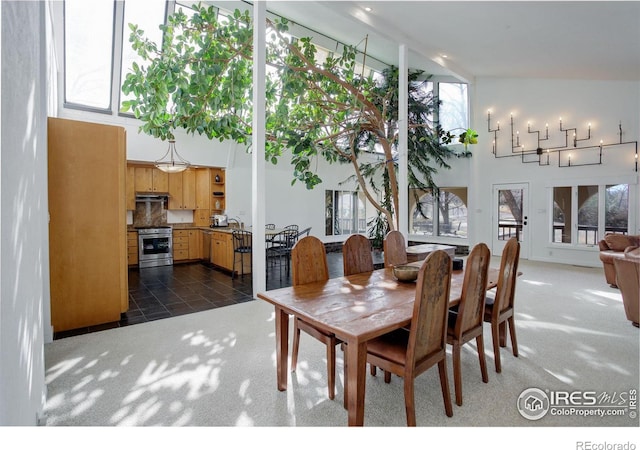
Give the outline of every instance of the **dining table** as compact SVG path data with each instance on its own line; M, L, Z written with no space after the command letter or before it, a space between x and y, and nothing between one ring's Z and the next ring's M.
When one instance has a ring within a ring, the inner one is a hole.
M346 368L345 380L347 396L345 402L348 412L348 426L363 426L366 376L367 341L400 328L410 326L416 290L416 282L401 282L394 277L392 267L330 279L324 281L260 292L257 297L275 306L276 362L277 390L286 391L288 380L289 318L294 316L322 330L332 333L345 344L344 353ZM449 306L457 305L460 301L464 276L464 270L456 270L452 272ZM487 291L497 286L499 269L489 268ZM421 261L409 264L420 265Z

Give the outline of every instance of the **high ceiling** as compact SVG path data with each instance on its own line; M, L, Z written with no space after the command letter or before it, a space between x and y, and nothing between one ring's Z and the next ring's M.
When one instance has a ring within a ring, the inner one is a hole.
M375 1L267 1L267 9L348 44L358 44L368 35L368 54L391 64L398 64L398 44L406 44L409 49L409 65L437 75L453 75L468 81L476 77L510 77L609 80L640 80L640 1L493 1Z

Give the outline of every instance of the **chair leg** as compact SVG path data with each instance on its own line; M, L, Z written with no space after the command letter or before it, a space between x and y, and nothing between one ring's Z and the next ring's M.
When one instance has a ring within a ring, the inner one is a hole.
M407 426L414 427L416 426L415 409L414 382L414 377L405 377L404 382L405 410L406 409ZM390 372L385 371L385 375Z
M497 373L501 373L500 339L500 333L499 324L492 324L491 328L494 356L495 368Z
M500 346L502 347L506 347L506 330L507 332L506 326L506 322L502 322L499 324L500 338Z
M512 344L512 348L513 354L516 358L518 356L518 352L516 336L515 325L515 321L513 316L511 316L508 320L509 330Z
M347 344L343 343L342 345L343 353L343 359L344 363L343 365L344 369L343 380L343 406L345 410L348 410L348 384L347 377L348 371L346 354L347 348Z
M488 383L488 374L487 370L485 354L484 349L484 342L483 335L479 335L476 339L477 349L479 358L482 377L482 381L485 383Z
M370 365L370 373L372 376L376 376L377 370L376 371L376 366L371 364Z
M443 358L438 364L439 373L440 377L440 381L442 394L445 407L445 412L448 417L453 417L453 411L448 380L448 376L446 366L446 358Z
M300 335L300 330L297 322L298 318L294 318L293 342L292 357L292 372L295 372L297 365L298 354Z
M454 382L454 386L456 402L457 406L462 406L462 392L461 369L461 348L459 343L454 343L452 350L453 362Z
M336 350L335 352L336 342L333 338L327 345L327 365L328 387L328 393L329 399L333 400L335 396L335 372Z
M384 370L384 382L388 384L391 380L391 372Z

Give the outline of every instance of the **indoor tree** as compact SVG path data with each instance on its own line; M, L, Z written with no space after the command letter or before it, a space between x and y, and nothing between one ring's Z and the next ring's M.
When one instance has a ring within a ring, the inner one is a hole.
M356 47L345 46L341 54L320 55L309 37L295 39L288 35L288 21L268 21L266 100L266 159L275 164L285 152L291 152L294 179L303 182L310 189L321 182L313 163L318 158L351 165L359 187L391 229L397 229L398 205L398 185L396 173L398 71L392 68L384 73L381 82L358 71ZM230 139L250 146L252 103L252 20L248 12L235 11L230 20L219 20L216 8L193 5L194 14L189 17L180 10L171 16L163 28L164 38L161 48L145 38L143 30L131 24L130 42L144 62L133 65L123 84L123 93L133 96L122 105L143 122L141 131L162 139L172 139L173 128L183 128L190 133L205 135L210 139ZM439 142L442 134L449 143L452 135L434 130L418 101L411 101L409 116L410 141L409 146L410 184L433 186L434 164L448 168L444 160L451 152ZM379 164L363 162L374 149L381 155ZM375 180L376 172L382 172L382 187Z

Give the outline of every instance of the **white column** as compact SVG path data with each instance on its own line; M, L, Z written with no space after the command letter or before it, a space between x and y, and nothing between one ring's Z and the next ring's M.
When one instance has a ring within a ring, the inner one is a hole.
M406 44L399 44L399 76L398 131L399 135L398 144L398 165L399 169L398 176L399 204L399 212L398 229L408 241L408 137L408 52Z
M253 260L252 267L253 297L255 298L258 292L266 290L265 255L265 203L266 199L265 162L265 108L266 64L266 1L254 1L253 8L254 29L253 42L253 109L252 160L252 230L253 234L252 255Z

